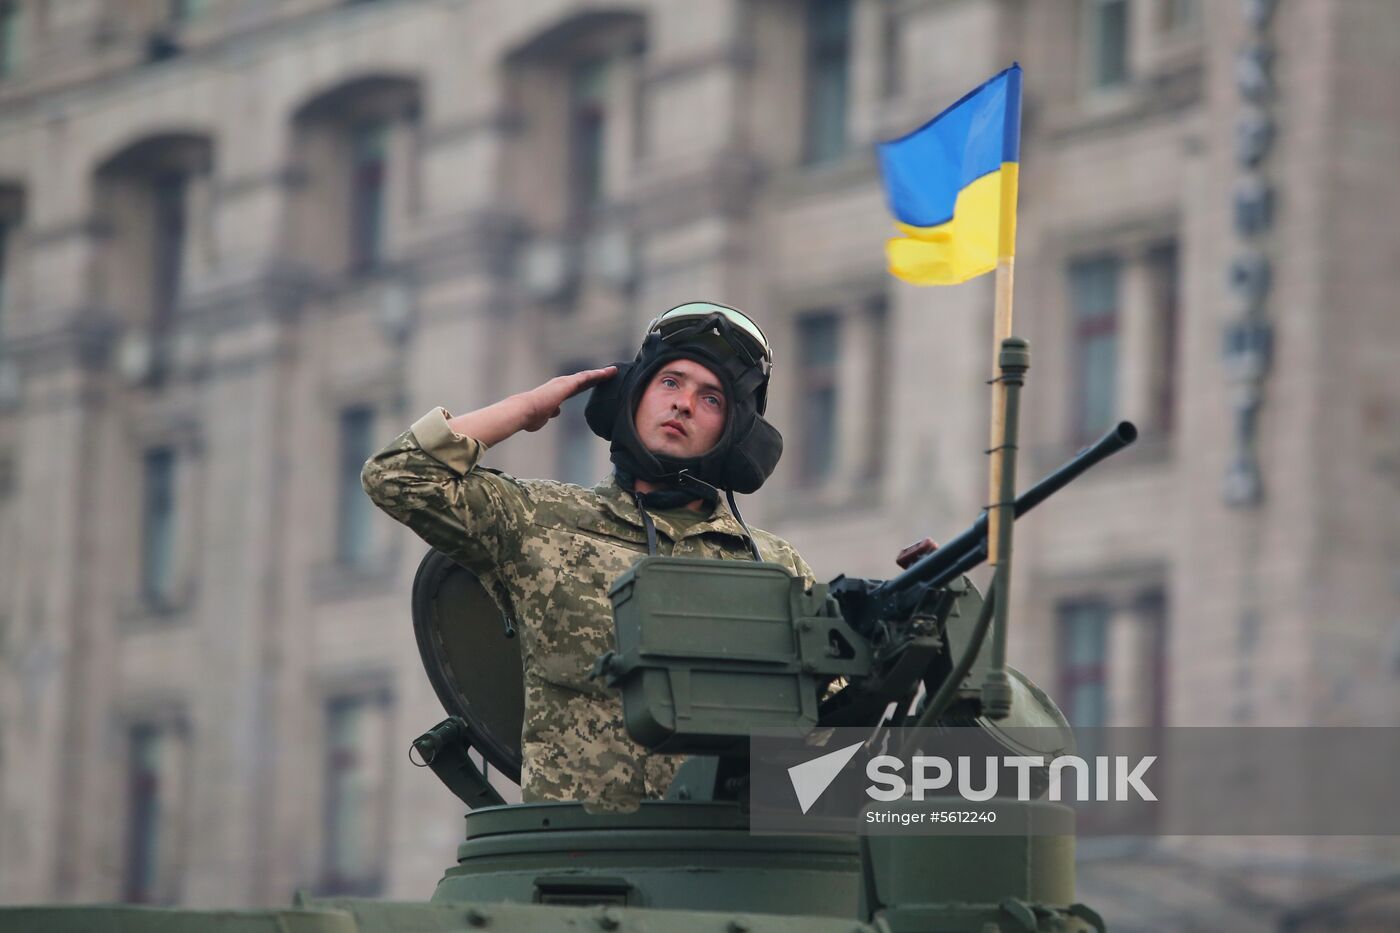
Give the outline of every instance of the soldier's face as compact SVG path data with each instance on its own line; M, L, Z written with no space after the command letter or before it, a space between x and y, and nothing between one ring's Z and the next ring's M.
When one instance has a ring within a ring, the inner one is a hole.
M652 377L639 402L634 419L641 442L651 453L683 458L700 456L713 448L722 435L727 415L727 400L719 380L710 369L692 360L678 359L667 363Z

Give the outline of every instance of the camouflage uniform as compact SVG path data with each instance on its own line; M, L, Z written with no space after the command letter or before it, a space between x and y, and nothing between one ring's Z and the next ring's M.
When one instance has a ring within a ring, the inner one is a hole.
M591 490L548 480L520 480L477 465L485 446L450 430L444 409L432 410L365 464L362 485L377 505L435 547L474 571L520 629L525 683L522 785L524 800L590 800L612 809L631 809L640 799L661 796L679 764L678 757L648 754L625 734L618 695L587 676L596 658L612 646L611 604L606 592L613 581L647 551L645 530L635 501L610 478ZM709 516L679 528L662 512L652 512L660 554L751 560L742 526L722 501ZM769 533L753 529L764 560L781 563L812 582L812 571L790 545Z

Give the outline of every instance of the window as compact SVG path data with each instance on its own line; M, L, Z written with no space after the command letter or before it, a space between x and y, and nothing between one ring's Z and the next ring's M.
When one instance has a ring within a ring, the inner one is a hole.
M384 858L388 840L388 763L390 759L390 701L386 691L338 695L327 701L324 777L322 888L325 893L375 895L382 891Z
M555 431L558 443L557 454L557 477L564 482L590 487L598 478L594 472L594 452L597 440L586 420L586 407L589 393L582 393L565 401L561 407L560 422ZM592 367L588 361L576 361L566 365L562 372L571 373Z
M1109 725L1107 669L1107 636L1110 613L1108 605L1104 601L1067 602L1059 607L1060 661L1060 681L1059 700L1071 725L1080 728L1097 728Z
M884 295L874 297L865 308L867 326L867 402L863 405L866 430L864 449L865 459L860 477L867 482L874 482L883 475L885 468L885 450L888 437L888 421L891 408L890 361L892 357L888 319L888 301Z
M142 596L149 605L159 607L168 606L173 601L175 584L176 492L176 463L174 449L167 447L157 447L146 451L143 461L141 584Z
M1087 21L1086 25L1085 46L1088 83L1092 90L1106 90L1122 86L1127 82L1129 75L1128 45L1129 41L1129 0L1084 0Z
M1162 584L1138 585L1109 585L1091 597L1066 599L1057 606L1059 647L1059 691L1056 699L1072 725L1079 728L1120 727L1159 728L1166 722L1167 654L1167 599Z
M571 306L587 289L587 279L614 288L602 263L594 262L594 246L624 225L601 207L624 199L633 176L628 169L646 147L644 75L647 53L647 19L639 13L586 9L553 20L514 48L505 59L503 95L518 124L508 143L501 182L505 199L517 205L529 234L519 245L519 261L530 298Z
M386 188L386 158L387 126L380 121L357 125L350 133L351 163L350 224L352 265L359 270L377 267L384 259L384 232Z
M415 80L389 74L374 74L339 84L302 102L293 115L292 160L300 180L291 193L288 215L289 238L294 260L323 276L367 274L381 269L392 254L395 225L400 214L413 209L412 153L419 120L420 87Z
M153 319L158 329L170 323L178 302L186 235L186 177L181 173L166 172L156 176L152 183L152 303Z
M166 134L142 138L107 158L96 173L96 212L110 233L102 239L98 261L95 299L131 326L148 328L152 338L163 339L175 324L182 292L187 289L190 270L185 266L192 232L203 228L204 215L193 213L193 205L208 203L197 194L207 191L213 159L212 144L203 136ZM161 364L159 349L152 357L157 370Z
M801 315L798 320L798 419L800 427L799 451L800 455L799 472L803 485L819 485L832 478L836 465L838 357L839 319L835 312L819 311Z
M1110 425L1116 414L1119 284L1121 263L1117 257L1109 256L1079 260L1070 264L1070 280L1073 321L1073 350L1072 355L1074 395L1071 432L1076 443L1088 441Z
M1144 433L1143 456L1169 456L1177 404L1181 306L1181 251L1173 220L1167 218L1143 223L1138 229L1117 231L1066 263L1068 304L1066 372L1071 390L1063 423L1067 444L1082 444L1093 440L1119 418L1132 419Z
M604 195L607 112L608 59L595 57L575 64L572 71L570 89L570 182L576 214L585 215L602 200Z
M0 78L12 77L17 73L22 65L24 35L23 30L24 25L22 8L18 0L10 0L10 2L0 2Z
M817 493L826 506L836 507L860 500L867 502L881 494L880 482L885 473L890 398L888 313L886 296L857 285L824 290L824 305L793 315L790 341L795 348L795 377L791 383L793 434L788 453L795 461L795 482L809 493Z
M1167 714L1168 607L1165 591L1160 587L1152 587L1138 594L1132 605L1132 614L1140 628L1136 662L1139 667L1139 682L1138 709L1129 725L1161 728L1166 724Z
M1110 579L1095 595L1064 600L1057 607L1059 690L1055 699L1076 731L1077 754L1087 759L1106 752L1103 735L1096 730L1107 727L1160 728L1165 724L1166 644L1166 598L1161 584L1128 583ZM1084 824L1099 832L1149 832L1159 815L1154 808L1116 808L1089 812Z
M811 0L807 7L807 60L806 113L804 151L807 163L814 164L831 161L840 157L845 152L849 73L851 0Z
M1145 254L1152 307L1151 319L1153 327L1151 360L1153 364L1151 374L1149 423L1158 433L1168 434L1173 430L1177 388L1180 275L1178 246L1174 240L1151 246Z
M348 566L363 566L371 559L373 546L372 524L374 516L373 504L361 487L360 476L364 465L375 449L373 445L374 411L369 405L356 405L344 409L340 416L337 545L337 561Z
M123 899L129 902L170 904L177 900L180 824L182 816L184 791L184 752L183 731L176 721L138 723L128 730L126 850L123 878Z

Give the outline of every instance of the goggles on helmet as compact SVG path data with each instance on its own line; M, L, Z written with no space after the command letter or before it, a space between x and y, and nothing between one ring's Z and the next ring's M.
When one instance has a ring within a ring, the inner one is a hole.
M664 342L685 332L687 337L712 335L719 338L748 365L759 369L764 377L769 376L773 363L772 350L761 328L742 312L728 306L707 302L690 302L671 309L654 319L648 326L647 334L659 333ZM717 318L712 327L702 327L706 322ZM719 320L726 322L729 326L720 326Z

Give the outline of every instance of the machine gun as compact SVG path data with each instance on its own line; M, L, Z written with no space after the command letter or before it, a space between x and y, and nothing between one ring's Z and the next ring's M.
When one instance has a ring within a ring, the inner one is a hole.
M939 665L924 669L923 686L933 701L924 705L924 723L933 721L959 699L956 688L974 668L985 674L979 653L992 616L987 603L974 608L966 594L972 583L960 578L987 560L989 513L985 509L971 526L897 576L886 581L839 576L828 587L848 625L873 644L877 671L895 672L891 659L900 659L905 672L911 667L908 655L936 655L939 644L924 644L926 632L942 630L947 648L964 661L962 668ZM1136 441L1137 431L1132 422L1122 421L1015 499L1013 509L1014 519L1022 516L1098 463ZM854 725L869 721L873 711L884 708L900 685L909 686L907 674L864 682L825 706L822 725ZM978 623L969 630L958 621L977 617ZM940 685L931 674L946 687L942 694L935 692ZM946 639L961 641L950 646Z
M859 633L872 638L879 637L881 627L910 620L930 595L987 560L988 512L984 510L972 525L945 544L923 557L903 573L887 581L876 581L840 576L831 582L830 591L840 604L843 616ZM1134 442L1137 436L1136 426L1124 420L1064 464L1043 478L1014 501L1014 516L1019 518L1101 461Z

